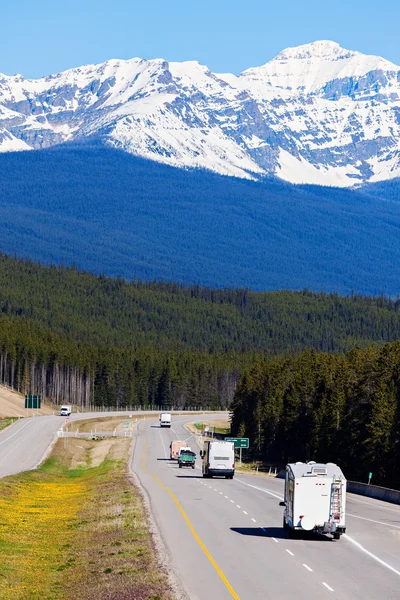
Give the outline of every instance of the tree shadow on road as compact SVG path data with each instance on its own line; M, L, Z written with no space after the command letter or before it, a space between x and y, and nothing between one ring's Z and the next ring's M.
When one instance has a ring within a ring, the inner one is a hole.
M181 478L188 479L186 478L195 479L202 479L202 476L200 475L176 475L177 478Z

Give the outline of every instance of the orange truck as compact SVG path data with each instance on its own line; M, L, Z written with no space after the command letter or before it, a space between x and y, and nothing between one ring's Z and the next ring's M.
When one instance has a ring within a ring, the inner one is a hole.
M185 441L172 441L170 444L170 459L177 460L178 460L179 456L180 449L185 447L186 449L187 445Z

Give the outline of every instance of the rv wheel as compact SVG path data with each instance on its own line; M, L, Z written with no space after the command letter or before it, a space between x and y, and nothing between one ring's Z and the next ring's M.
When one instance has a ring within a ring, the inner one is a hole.
M336 531L333 535L333 539L338 540L340 540L341 534L337 532Z

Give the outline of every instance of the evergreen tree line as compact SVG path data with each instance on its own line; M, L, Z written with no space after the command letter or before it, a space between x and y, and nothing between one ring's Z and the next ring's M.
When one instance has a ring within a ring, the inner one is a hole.
M230 354L213 354L183 350L174 351L155 346L135 348L97 346L72 340L31 324L26 318L16 321L0 315L0 382L22 393L40 394L43 398L59 404L69 403L86 408L92 405L121 408L135 406L147 407L152 406L181 409L195 407L215 409L225 409L231 404L241 368L250 363L254 356L237 356Z
M339 463L348 479L367 481L369 471L373 473L373 483L400 489L400 341L379 347L375 345L364 349L356 348L345 354L330 354L307 350L296 355L276 357L270 361L257 361L243 375L238 385L232 407L233 415L232 430L233 434L250 438L250 456L283 466L288 462L313 460L325 462L329 461Z
M253 292L247 289L213 289L197 285L186 286L171 282L113 279L63 267L48 267L28 261L14 259L0 253L0 312L14 320L25 318L31 323L73 340L99 346L116 347L138 347L156 345L174 350L185 349L210 353L234 352L238 353L267 352L274 354L290 351L296 352L310 347L329 352L347 351L356 345L366 346L375 341L381 343L400 339L400 300L357 296L342 297L336 294L318 294L305 290L301 292Z

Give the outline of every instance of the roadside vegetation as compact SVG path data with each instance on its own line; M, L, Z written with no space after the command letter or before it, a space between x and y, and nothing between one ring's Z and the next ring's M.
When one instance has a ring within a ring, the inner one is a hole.
M112 439L99 441L65 438L58 441L51 457L37 470L2 479L0 483L0 597L5 600L74 600L81 598L87 600L108 600L113 597L122 600L172 600L166 575L157 564L156 555L141 497L126 472L126 460L130 439Z
M16 419L15 418L7 417L4 417L0 418L0 432L3 428L4 429L10 425L15 422Z

